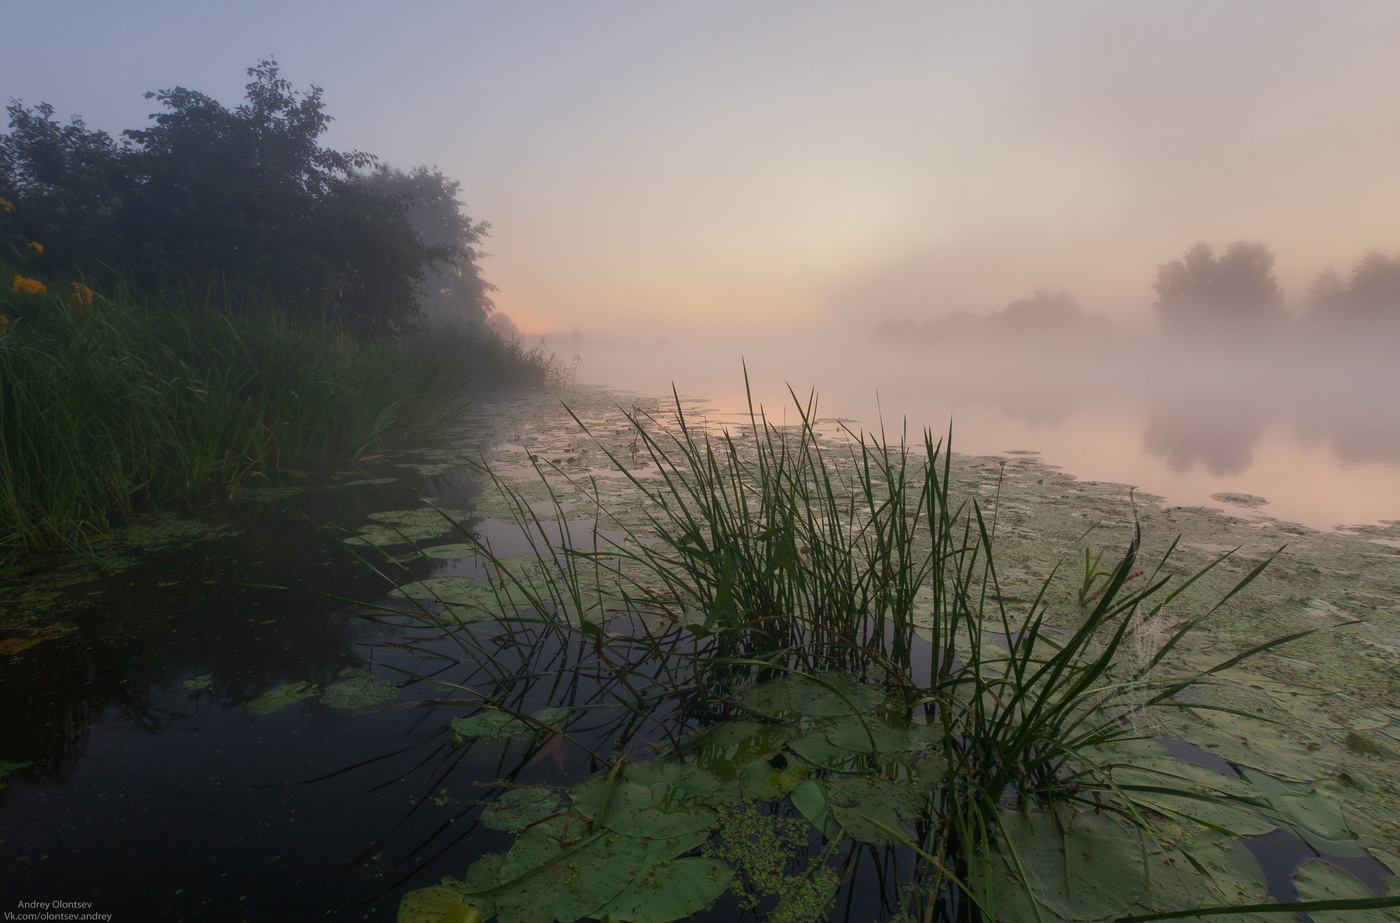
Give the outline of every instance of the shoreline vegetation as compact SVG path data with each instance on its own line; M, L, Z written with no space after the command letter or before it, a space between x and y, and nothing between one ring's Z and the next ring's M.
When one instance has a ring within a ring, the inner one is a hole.
M497 386L538 387L559 379L558 360L467 324L430 326L399 337L363 337L317 318L287 314L253 297L239 298L223 291L200 298L154 299L122 287L111 298L88 290L82 301L41 292L0 293L0 552L7 556L82 547L84 541L142 510L232 492L279 469L325 466L354 458L391 437L425 435L449 417L474 381Z
M183 86L146 94L162 107L148 127L112 136L73 117L66 126L55 120L53 106L9 102L9 133L0 135L0 560L57 549L71 549L139 510L196 500L290 466L321 466L355 458L389 436L425 432L444 419L467 387L538 386L567 377L562 361L493 332L515 328L493 305L478 262L489 225L469 219L460 198L461 184L430 168L396 171L366 152L329 150L317 141L330 125L318 87L296 92L270 59L249 68L245 103L232 109Z

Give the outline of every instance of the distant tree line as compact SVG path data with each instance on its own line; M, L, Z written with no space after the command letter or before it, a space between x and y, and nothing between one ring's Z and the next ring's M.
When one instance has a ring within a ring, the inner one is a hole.
M1173 332L1248 336L1279 327L1290 321L1274 271L1275 256L1263 242L1236 241L1218 255L1208 243L1200 242L1189 247L1181 259L1160 265L1154 286L1158 297L1155 307L1161 326ZM931 320L887 320L876 326L875 335L897 340L927 340L985 334L1002 336L1062 334L1073 338L1104 329L1106 320L1087 314L1068 292L1040 289L1029 297L1010 302L1004 310L983 315L963 310ZM1313 281L1302 321L1314 329L1342 331L1385 324L1400 326L1400 259L1372 249L1357 262L1346 277L1329 268Z
M120 139L87 128L81 117L60 125L48 103L29 108L16 100L8 106L10 132L0 137L0 257L13 258L39 277L130 281L139 286L164 289L223 282L264 292L285 309L323 313L361 330L401 330L424 304L481 321L491 311L490 286L480 275L478 247L489 227L466 218L459 198L460 184L424 166L406 173L383 167L371 153L330 150L317 141L330 125L319 86L299 93L280 75L276 61L265 60L250 69L244 104L230 110L204 94L181 87L145 94L164 106L147 129L122 131Z
M1208 243L1198 243L1189 248L1182 259L1160 265L1155 285L1158 317L1166 328L1180 331L1208 331L1215 330L1256 331L1284 323L1288 318L1273 269L1275 255L1261 242L1236 241L1217 258ZM1304 321L1326 327L1337 328L1381 322L1400 322L1400 257L1391 258L1373 249L1356 263L1346 279L1333 268L1320 273L1310 289Z

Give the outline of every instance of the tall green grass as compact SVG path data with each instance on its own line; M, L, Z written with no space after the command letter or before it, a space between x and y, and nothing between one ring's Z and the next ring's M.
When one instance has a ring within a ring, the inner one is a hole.
M251 477L285 467L318 465L359 455L390 433L432 423L460 391L468 371L441 350L431 352L408 341L359 339L334 326L281 314L268 305L216 291L201 298L155 299L123 289L81 301L56 294L0 291L0 314L7 318L0 335L0 554L9 555L73 546L143 507L231 490Z

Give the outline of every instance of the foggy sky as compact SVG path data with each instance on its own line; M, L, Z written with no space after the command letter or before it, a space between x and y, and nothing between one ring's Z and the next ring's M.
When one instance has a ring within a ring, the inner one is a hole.
M1313 276L1330 264L1344 270L1369 247L1400 252L1400 4L1245 2L986 4L764 2L519 4L219 3L2 2L7 45L0 61L0 96L46 102L110 131L142 126L157 106L140 94L180 84L237 105L249 65L272 54L295 86L321 85L334 126L325 143L368 151L401 168L430 163L463 182L472 217L493 224L484 274L500 288L497 304L527 329L753 324L779 328L832 320L868 328L880 319L998 308L1041 287L1070 290L1087 310L1127 318L1147 316L1157 267L1197 241L1263 240L1273 248L1286 298L1296 306Z

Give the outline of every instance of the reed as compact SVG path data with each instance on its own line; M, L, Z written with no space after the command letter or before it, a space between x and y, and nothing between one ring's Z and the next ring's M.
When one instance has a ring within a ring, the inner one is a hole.
M109 296L87 294L82 300L20 291L0 294L0 422L0 553L11 555L75 546L141 508L234 490L249 479L284 467L318 465L358 455L390 433L433 423L463 386L465 375L441 353L431 354L404 341L358 339L331 325L286 316L263 303L221 291L167 301L119 288Z

